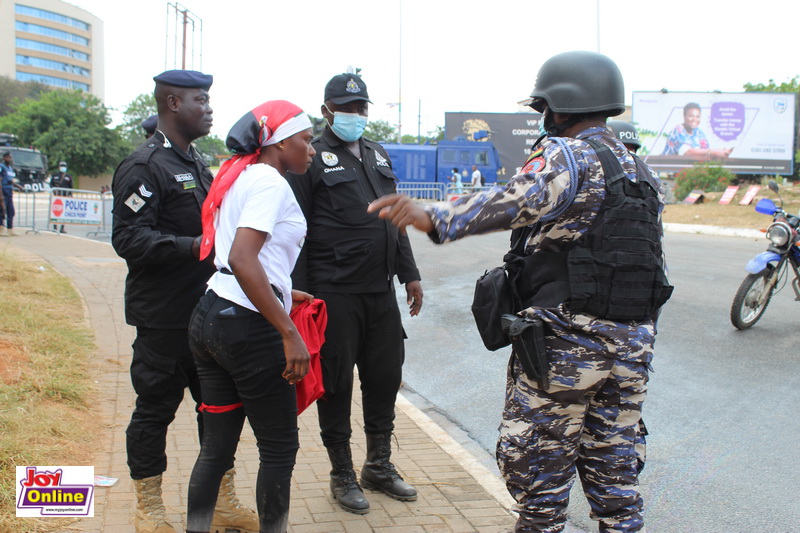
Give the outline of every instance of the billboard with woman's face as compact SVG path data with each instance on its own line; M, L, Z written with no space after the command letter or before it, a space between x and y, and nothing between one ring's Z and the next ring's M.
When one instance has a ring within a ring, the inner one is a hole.
M756 174L789 174L793 172L795 118L795 95L791 93L759 93L633 92L633 121L639 131L642 147L638 153L654 170L661 172L677 172L700 162L714 161L735 173Z

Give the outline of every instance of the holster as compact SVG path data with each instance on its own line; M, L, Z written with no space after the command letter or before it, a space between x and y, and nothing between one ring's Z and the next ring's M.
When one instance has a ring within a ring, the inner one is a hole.
M536 381L542 390L548 387L548 363L546 351L544 325L542 321L535 317L521 317L509 314L503 314L501 320L503 331L510 338L512 347L528 379Z

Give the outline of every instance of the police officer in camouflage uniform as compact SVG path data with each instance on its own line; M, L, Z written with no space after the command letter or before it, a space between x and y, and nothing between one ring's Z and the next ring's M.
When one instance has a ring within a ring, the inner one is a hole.
M592 52L566 52L547 60L539 71L530 106L542 113L547 137L535 148L521 173L504 186L422 208L407 197L392 195L373 202L368 209L402 227L410 224L427 233L434 242L443 243L471 235L512 228L534 227L525 245L525 261L535 267L523 271L534 292L524 292L522 317L536 317L544 323L548 374L545 382L529 379L513 351L508 368L505 405L497 448L497 462L520 512L515 531L559 532L564 530L569 493L577 471L601 532L644 531L635 444L656 334L653 317L671 292L663 267L660 214L663 204L658 178L620 143L606 126L606 118L624 112L624 92L621 72L608 57ZM623 200L621 212L612 200ZM636 256L636 262L625 264L629 256Z

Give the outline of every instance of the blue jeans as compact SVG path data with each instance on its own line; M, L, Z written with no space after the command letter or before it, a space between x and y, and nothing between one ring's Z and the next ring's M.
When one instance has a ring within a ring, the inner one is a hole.
M191 475L188 496L187 529L194 531L209 531L220 482L236 451L245 417L249 420L257 441L260 461L256 490L257 506L262 533L287 531L291 478L299 444L295 387L281 376L286 364L281 336L275 328L261 315L218 296L209 290L201 299L193 312L189 329L189 343L195 359L202 392L204 430L201 450Z

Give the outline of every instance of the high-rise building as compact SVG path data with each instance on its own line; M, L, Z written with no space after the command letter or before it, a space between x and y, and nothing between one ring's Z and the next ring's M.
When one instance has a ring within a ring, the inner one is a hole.
M103 21L86 11L61 0L0 0L0 74L21 81L37 81L54 87L84 90L104 100Z

